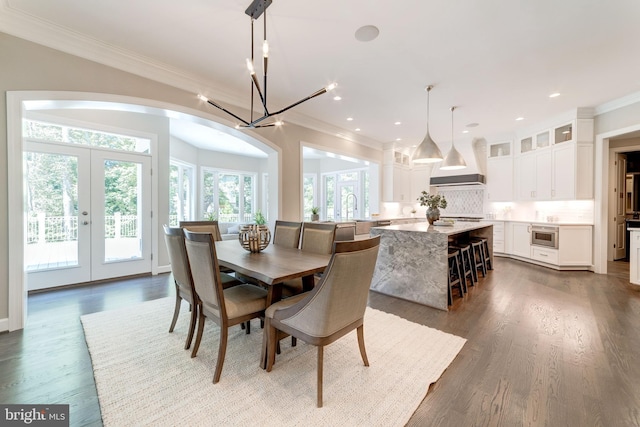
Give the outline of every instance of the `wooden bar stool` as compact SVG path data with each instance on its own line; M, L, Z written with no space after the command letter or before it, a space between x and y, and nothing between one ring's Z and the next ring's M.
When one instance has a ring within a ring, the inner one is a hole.
M485 261L483 244L481 240L471 240L470 243L472 256L473 254L474 262L473 260L474 271L476 271L476 279L477 277L477 270L480 269L483 277L486 277L486 263Z
M465 286L467 277L468 277L470 282L470 286L474 286L476 281L477 281L476 272L473 266L473 259L471 251L471 245L467 243L459 243L449 247L456 249L460 251L461 272L465 280Z
M461 273L459 258L460 260L460 251L456 249L450 248L448 252L448 265L449 269L448 274L448 305L452 305L452 299L453 287L457 286L460 292L460 296L464 298L465 290L464 291L466 279L465 281Z
M483 237L473 237L472 236L471 241L478 241L482 242L482 246L485 266L485 270L493 270L488 244L488 239Z

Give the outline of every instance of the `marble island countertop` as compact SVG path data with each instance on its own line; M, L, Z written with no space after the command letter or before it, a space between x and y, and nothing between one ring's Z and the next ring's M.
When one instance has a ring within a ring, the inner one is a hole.
M457 222L450 226L444 225L440 226L436 225L431 225L426 222L418 222L414 223L393 225L378 227L377 228L381 230L389 230L411 232L429 233L443 235L452 235L462 233L487 227L493 224L490 222L480 221L478 222Z

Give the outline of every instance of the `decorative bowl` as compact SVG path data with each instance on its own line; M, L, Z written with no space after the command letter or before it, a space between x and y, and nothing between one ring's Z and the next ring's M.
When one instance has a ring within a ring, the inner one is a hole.
M252 253L257 253L263 250L269 245L271 238L271 234L269 228L265 225L254 225L245 225L241 227L238 238L241 245L244 249Z

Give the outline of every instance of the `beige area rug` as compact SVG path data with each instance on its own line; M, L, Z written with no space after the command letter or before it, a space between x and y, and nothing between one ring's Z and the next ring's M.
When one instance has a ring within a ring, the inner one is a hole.
M251 334L247 335L237 326L230 328L228 348L220 382L213 385L212 380L218 345L217 325L209 321L197 357L192 359L183 348L188 322L188 306L184 305L174 333L167 333L174 306L171 298L164 298L124 309L91 314L81 317L92 361L103 421L106 426L345 426L403 426L427 394L429 385L437 380L459 352L466 341L462 338L410 322L394 315L368 308L365 319L365 341L370 367L363 366L354 332L326 347L324 357L324 408L316 408L316 348L299 341L296 347L290 348L290 339L283 340L282 354L278 356L272 372L268 373L258 367L262 336L258 320L253 321Z

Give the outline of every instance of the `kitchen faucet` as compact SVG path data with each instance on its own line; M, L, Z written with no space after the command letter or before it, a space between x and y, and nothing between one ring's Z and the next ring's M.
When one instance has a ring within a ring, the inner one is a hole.
M348 221L348 205L349 197L352 196L353 196L354 201L353 203L353 207L354 217L357 210L357 196L353 193L348 193L345 199L346 213L346 221Z

